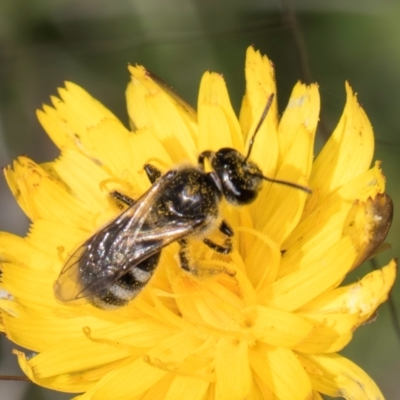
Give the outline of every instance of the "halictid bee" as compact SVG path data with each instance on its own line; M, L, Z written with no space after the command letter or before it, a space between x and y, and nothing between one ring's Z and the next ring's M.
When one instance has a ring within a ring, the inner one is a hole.
M162 249L173 242L178 242L180 246L179 257L181 267L190 272L190 265L186 251L188 239L197 236L203 239L204 244L219 253L228 254L232 248L231 238L235 235L228 223L219 217L220 204L223 198L228 202L235 205L246 205L255 200L264 180L287 185L310 193L308 188L297 184L265 177L257 165L249 160L255 137L270 108L274 95L269 98L261 119L251 139L246 157L233 148L223 148L217 151L203 151L198 157L198 166L181 165L163 174L152 165L146 164L144 168L152 185L148 191L135 201L118 192L110 193L113 197L129 206L124 212L92 236L77 249L67 261L60 274L54 288L56 297L65 302L83 299L100 308L111 309L124 306L138 294L149 281L158 265ZM219 220L219 231L226 237L224 243L219 245L205 236L214 229ZM205 159L210 162L211 172L205 172Z

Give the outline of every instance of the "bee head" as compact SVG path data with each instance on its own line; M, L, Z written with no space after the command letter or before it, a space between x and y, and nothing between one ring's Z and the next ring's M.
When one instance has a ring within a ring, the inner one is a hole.
M203 165L204 158L208 158L214 171L214 179L218 180L217 184L227 201L236 205L243 205L248 204L255 200L262 186L264 180L299 189L307 193L311 193L311 190L305 186L283 180L275 179L264 176L260 168L253 162L249 161L255 138L263 123L272 104L274 94L270 94L266 106L251 138L246 156L232 148L222 148L216 152L206 151L200 154L199 163Z
M256 198L258 193L261 188L263 179L262 173L258 166L252 162L247 160L241 153L234 149L230 148L222 148L215 153L211 160L211 167L215 172L219 179L223 194L227 201L232 204L241 205L249 204Z

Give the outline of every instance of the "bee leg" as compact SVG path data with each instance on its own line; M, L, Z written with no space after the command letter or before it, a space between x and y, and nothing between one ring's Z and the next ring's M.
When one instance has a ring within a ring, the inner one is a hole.
M112 191L110 194L113 198L120 202L125 204L129 206L132 206L135 202L135 200L117 191Z
M226 221L222 220L221 225L220 223L219 229L222 233L228 237L233 237L234 233L233 229L232 229Z
M162 173L157 168L150 164L145 164L144 168L147 175L149 179L152 184L154 183L161 177ZM111 196L120 202L125 204L129 206L132 206L135 202L133 199L117 191L112 191L110 194Z
M182 270L183 269L189 272L190 270L189 261L187 257L187 241L184 239L182 239L178 241L178 242L180 246L179 254L179 259Z
M188 244L186 239L182 239L178 241L180 249L178 254L181 268L190 273L196 275L201 275L206 276L207 274L212 275L216 273L226 273L230 276L234 276L235 272L223 267L224 268L211 269L207 271L207 270L198 271L196 267L190 267L188 256ZM202 241L210 248L215 251L222 254L229 254L232 248L231 238L229 236L225 241L224 245L219 245L210 240L206 238Z
M204 170L204 165L205 159L207 159L211 160L215 153L211 151L204 151L200 153L198 157L198 163L202 170Z
M153 184L160 178L162 174L160 170L157 169L157 168L150 164L145 164L144 169L151 183Z
M203 241L208 247L217 252L221 254L229 254L232 250L232 243L230 238L228 238L224 241L224 245L221 245L214 242L207 238L206 237Z
M220 245L214 242L207 238L203 239L203 241L208 247L217 252L223 254L228 254L232 251L232 246L231 237L233 237L234 233L233 229L230 227L226 221L222 220L221 225L220 223L219 229L226 237L225 242L224 240L224 245Z

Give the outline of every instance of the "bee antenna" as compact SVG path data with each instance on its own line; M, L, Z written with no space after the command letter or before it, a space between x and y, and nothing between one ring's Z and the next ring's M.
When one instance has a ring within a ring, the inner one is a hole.
M245 162L249 159L254 142L255 138L261 127L265 119L272 104L273 99L274 97L274 93L272 93L269 97L267 101L267 103L264 109L260 119L250 140L247 154L245 158Z
M313 193L311 192L313 191L309 188L305 186L297 184L292 182L281 180L269 178L261 174L254 174L254 175L263 179L267 181L280 184L291 187L297 189L301 190L309 194Z

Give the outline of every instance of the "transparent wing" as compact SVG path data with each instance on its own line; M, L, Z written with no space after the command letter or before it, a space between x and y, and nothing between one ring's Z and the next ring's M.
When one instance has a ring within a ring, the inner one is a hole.
M153 204L162 196L163 191L177 171L170 171L156 182L149 190L121 215L91 237L73 253L63 268L55 284L54 290L57 298L62 301L72 301L84 298L105 290L129 270L159 251L169 244L187 235L196 225L196 221L183 219L178 221L173 220L159 226L154 221L148 222L154 218Z

